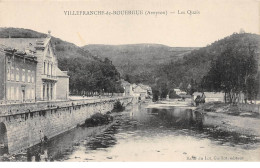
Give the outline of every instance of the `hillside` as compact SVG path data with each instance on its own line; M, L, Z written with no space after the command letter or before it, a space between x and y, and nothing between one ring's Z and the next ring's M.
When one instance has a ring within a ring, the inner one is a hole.
M106 45L90 44L92 45L87 45L81 48L87 51L96 56L101 58L105 58L105 57L109 58L118 69L124 77L128 76L132 76L132 82L141 82L146 83L153 82L149 79L151 75L156 67L164 63L177 60L181 58L185 55L189 53L196 48L186 47L170 47L165 45L157 44L138 44L116 45Z
M159 85L165 84L169 88L181 86L183 89L187 89L187 86L192 83L198 87L200 84L203 77L207 75L212 65L212 62L217 60L222 55L224 50L225 51L229 48L235 52L234 57L240 54L246 50L251 50L255 52L255 61L259 60L260 42L260 35L255 34L244 33L240 34L235 33L231 35L220 40L216 41L210 45L191 52L183 57L184 58L175 62L166 63L158 68L156 76L157 82L157 88L161 88Z
M58 38L52 37L51 41L54 48L54 51L58 58L58 67L62 70L68 71L68 75L70 76L70 90L72 94L82 94L85 92L94 92L102 90L106 92L122 92L122 88L119 81L120 75L115 67L110 60L106 59L102 60L94 56L86 50L84 50L72 43L67 42L62 40ZM46 34L37 32L32 30L19 28L0 28L0 38L43 38L47 36Z
M86 49L85 51L83 50L79 47L72 43L67 42L62 40L58 38L52 37L52 42L55 47L55 52L59 60L60 59L65 57L68 58L83 57L92 60L96 60L97 58L92 56ZM37 32L29 29L17 28L0 28L0 38L10 38L8 37L15 38L45 38L47 35L43 33Z
M189 53L190 51L194 49L195 48L187 47L170 47L165 45L155 44L139 44L117 45L105 45L91 44L83 47L82 48L90 52L95 55L103 58L106 57L112 60L115 65L117 65L123 62L124 61L128 61L135 62L135 64L139 64L148 63L152 61L157 64L159 64L173 59L180 58L185 54Z

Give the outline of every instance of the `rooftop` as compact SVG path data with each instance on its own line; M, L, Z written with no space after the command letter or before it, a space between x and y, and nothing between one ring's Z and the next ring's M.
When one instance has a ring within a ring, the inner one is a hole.
M61 77L70 77L67 75L67 71L61 71L58 67L56 70L56 76Z
M45 47L48 43L50 39L51 38L0 38L0 45L5 47L14 49L18 51L22 51L26 52L31 51L35 51L35 47Z

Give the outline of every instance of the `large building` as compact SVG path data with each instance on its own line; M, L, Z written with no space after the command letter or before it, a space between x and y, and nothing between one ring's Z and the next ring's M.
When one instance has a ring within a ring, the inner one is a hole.
M27 52L27 53L16 50L12 48L1 47L0 58L0 104L16 103L29 102L35 102L36 97L35 93L36 87L36 75L37 59L33 54L33 52Z
M29 61L27 64L28 68L22 68L25 72L20 73L26 75L30 74L30 77L33 73L35 75L33 79L35 80L34 85L35 87L33 100L40 101L50 101L60 99L67 99L69 92L68 88L69 84L69 78L66 72L61 71L58 67L58 62L52 45L50 33L49 33L46 38L0 38L0 42L1 46L12 49L18 51L27 55L29 54L36 59L37 57L37 63L33 66L37 69L33 69L31 64L29 69ZM15 63L18 67L23 65L24 63L22 61ZM14 96L16 95L11 89L10 95ZM8 91L4 90L0 93L4 93L8 95ZM0 82L4 84L4 76ZM27 56L26 59L32 59ZM17 72L15 68L14 73ZM7 82L7 89L9 85ZM11 71L12 74L12 68Z

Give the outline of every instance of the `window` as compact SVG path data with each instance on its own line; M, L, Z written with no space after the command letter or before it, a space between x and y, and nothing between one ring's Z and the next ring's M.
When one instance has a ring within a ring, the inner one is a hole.
M14 88L15 87L11 86L11 94L10 92L11 96L10 100L14 100Z
M19 76L20 78L19 73L19 68L16 68L16 81L19 82Z
M49 64L49 75L51 75L51 64Z
M47 71L47 75L49 75L49 64L48 62Z
M50 98L52 101L53 97L53 84L51 84L50 87Z
M17 91L16 87L14 87L13 92L13 100L16 100L17 96L16 93L16 89Z
M49 84L47 84L46 88L46 92L47 100L51 99L50 98L50 94L49 92L50 88L49 90Z
M29 88L27 91L27 99L31 99L31 90Z
M45 84L43 84L43 101L45 98Z
M14 67L12 65L11 70L11 80L14 80Z
M16 100L19 100L19 92L20 94L19 89L19 85L16 89Z
M31 72L32 71L28 70L27 81L29 84L31 81Z
M53 70L52 67L53 69L53 65L51 63L51 75L53 75L53 71L52 73Z
M11 70L9 65L7 68L7 79L9 82L11 74L10 72Z
M22 69L22 82L25 82L25 69Z
M32 88L31 91L31 98L34 99L35 99L35 95L34 88Z
M7 100L10 100L11 98L11 88L7 86Z
M33 84L34 82L34 77L35 75L33 70L31 73L31 80Z
M46 74L46 63L44 61L44 74Z

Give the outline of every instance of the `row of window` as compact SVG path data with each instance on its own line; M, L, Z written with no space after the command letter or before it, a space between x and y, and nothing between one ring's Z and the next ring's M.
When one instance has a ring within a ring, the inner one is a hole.
M17 100L24 101L30 99L35 99L35 92L34 88L26 88L22 89L21 86L7 86L7 99L10 100Z
M17 68L16 69L12 66L13 67L8 67L7 70L7 80L10 81L15 81L19 82L19 81L23 82L34 83L35 81L35 72L30 70L21 69Z
M44 62L44 65L43 74L45 74L53 76L54 74L53 69L54 71L53 66L53 64Z
M52 100L53 98L53 84L43 84L43 99L46 100Z

